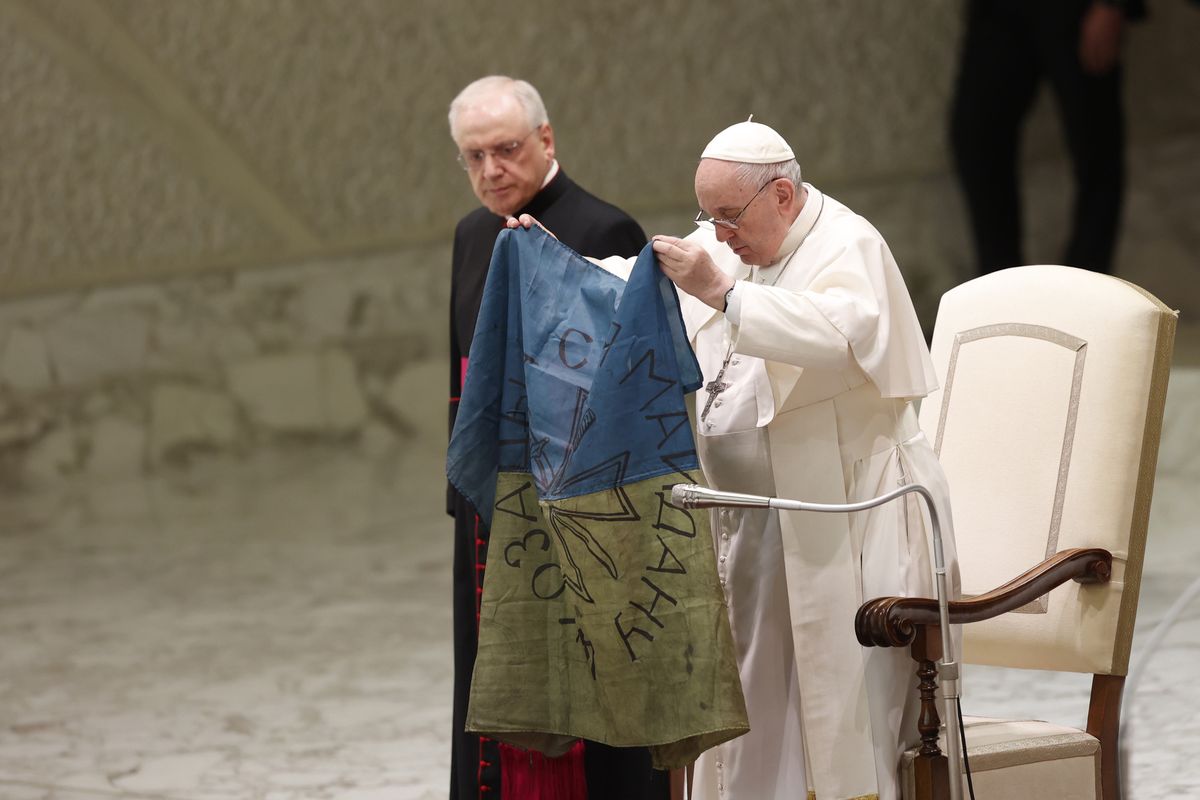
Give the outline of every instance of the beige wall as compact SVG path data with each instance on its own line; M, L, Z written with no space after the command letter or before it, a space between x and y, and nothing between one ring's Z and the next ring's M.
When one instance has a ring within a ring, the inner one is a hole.
M312 412L299 430L338 436L372 431L413 432L393 410L405 396L444 402L442 385L403 384L436 375L444 341L449 236L457 219L475 205L447 134L445 108L459 87L482 74L504 71L535 82L547 102L565 169L594 192L630 210L649 231L686 232L694 207L690 179L700 147L715 131L752 113L789 137L809 178L870 218L891 242L926 322L943 290L967 275L970 259L959 199L948 166L944 132L965 0L897 0L726 2L615 0L599 3L539 0L508 5L450 0L0 0L0 469L14 452L53 473L82 469L104 440L126 467L139 468L181 448L227 446L296 430L295 420L264 418L261 411L328 373L355 385ZM1127 88L1134 169L1120 271L1186 311L1200 310L1197 268L1200 167L1200 9L1182 0L1158 0L1151 21L1131 31ZM1028 134L1031 260L1053 261L1062 240L1069 195L1056 120L1043 100ZM247 383L241 377L260 369L279 380Z
M471 200L446 133L444 107L457 89L478 75L499 70L527 77L542 89L557 130L565 167L598 193L647 218L689 206L694 156L712 133L752 112L790 137L809 176L835 188L941 174L947 169L943 130L959 35L961 3L955 0L829 2L789 0L737 4L686 1L530 2L507 7L456 0L201 0L0 0L0 92L0 294L5 295L384 251L443 241ZM1200 130L1200 63L1193 50L1200 37L1200 14L1181 0L1160 0L1151 22L1133 31L1129 91L1133 134L1140 141ZM1055 150L1052 121L1035 130L1034 154Z

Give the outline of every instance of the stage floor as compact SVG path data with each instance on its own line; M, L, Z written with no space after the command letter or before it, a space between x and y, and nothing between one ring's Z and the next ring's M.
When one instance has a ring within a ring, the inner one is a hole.
M53 491L6 493L0 502L0 795L3 800L134 798L177 800L423 800L447 796L451 682L450 607L451 523L443 514L442 445L435 436L400 456L371 458L351 450L305 446L237 463L221 457L146 482L65 485ZM1200 425L1200 349L1191 330L1184 332L1169 395L1134 651L1135 664L1165 611L1200 572ZM1130 800L1200 797L1200 680L1200 607L1194 602L1147 666L1139 690L1127 700ZM974 668L966 673L963 701L968 714L1041 716L1076 726L1084 719L1090 678L1056 679Z

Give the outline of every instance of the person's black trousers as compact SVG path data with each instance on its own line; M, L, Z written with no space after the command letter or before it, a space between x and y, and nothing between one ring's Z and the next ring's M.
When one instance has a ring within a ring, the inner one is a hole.
M1078 57L1080 22L1092 0L968 0L966 31L952 110L950 136L958 178L964 191L980 273L1024 264L1018 162L1021 127L1043 79L1048 81L1055 97L1073 167L1075 194L1071 229L1062 258L1064 264L1111 273L1124 186L1124 124L1121 97L1120 65L1103 76L1085 74Z

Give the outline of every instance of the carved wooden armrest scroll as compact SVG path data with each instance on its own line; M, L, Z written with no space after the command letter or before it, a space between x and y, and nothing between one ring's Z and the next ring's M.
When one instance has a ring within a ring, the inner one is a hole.
M998 588L968 600L949 602L950 624L963 624L990 619L1029 603L1071 579L1083 584L1104 583L1110 579L1112 557L1110 552L1101 548L1075 548L1060 552ZM865 602L856 613L855 629L858 640L863 646L893 647L906 646L913 643L917 626L939 625L938 604L935 598L880 597Z

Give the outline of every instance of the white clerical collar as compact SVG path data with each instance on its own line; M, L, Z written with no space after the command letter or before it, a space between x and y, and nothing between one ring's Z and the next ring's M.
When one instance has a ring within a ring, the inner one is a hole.
M556 158L552 162L551 166L546 175L539 190L545 188L553 179L559 171L559 165Z
M803 187L808 193L805 203L800 213L792 224L776 255L768 269L776 265L784 258L796 250L814 227L820 215L823 206L824 198L823 194L810 184L804 182Z

